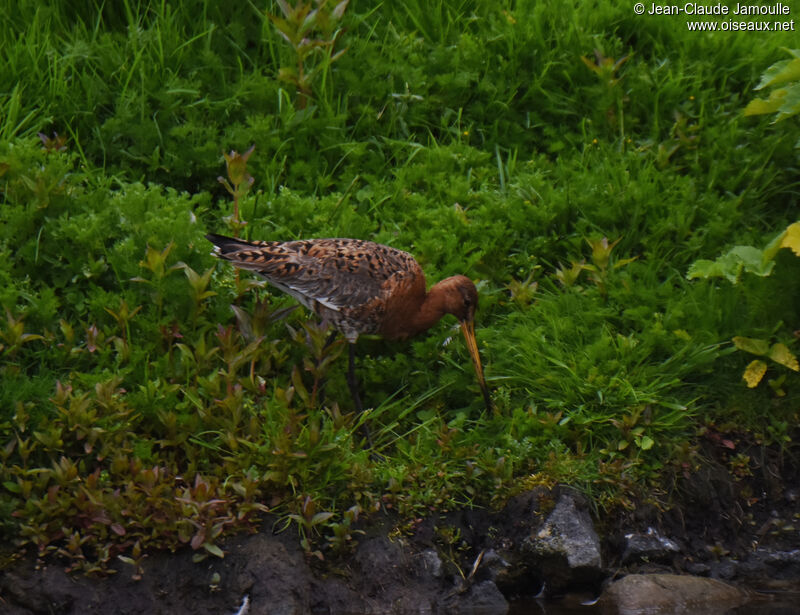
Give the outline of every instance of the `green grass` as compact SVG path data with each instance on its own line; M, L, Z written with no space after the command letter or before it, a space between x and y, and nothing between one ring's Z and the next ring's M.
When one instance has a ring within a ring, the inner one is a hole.
M703 429L721 429L741 441L775 445L794 455L800 381L796 372L772 364L767 381L750 391L740 377L750 359L729 343L735 334L784 343L797 354L800 259L783 249L769 278L744 275L738 284L685 277L693 261L720 257L736 244L762 246L798 218L798 122L742 117L761 74L794 43L789 33L690 33L680 18L636 17L626 3L528 2L350 3L334 46L343 56L310 55L318 69L306 107L279 72L297 60L260 8L250 2L236 7L188 0L176 3L134 2L53 6L0 2L0 190L0 483L0 528L13 544L62 557L74 568L103 571L119 555L136 567L143 550L191 544L199 556L218 555L217 538L227 531L253 527L265 505L298 526L309 553L347 548L355 514L389 506L408 516L466 505L490 506L533 484L567 482L581 488L605 511L646 498L666 505L677 475L699 463L698 442ZM481 295L478 340L498 414L485 414L465 346L448 319L408 344L360 341L359 370L368 414L353 415L341 345L324 348L325 333L288 298L215 261L203 234L230 230L231 198L217 179L225 170L222 153L256 144L247 169L256 182L240 203L245 237L264 239L345 236L371 239L413 252L432 281L460 272L476 280ZM360 424L369 423L380 458L363 451ZM38 132L66 136L63 152L54 139L42 145ZM591 68L597 56L618 63L617 68Z

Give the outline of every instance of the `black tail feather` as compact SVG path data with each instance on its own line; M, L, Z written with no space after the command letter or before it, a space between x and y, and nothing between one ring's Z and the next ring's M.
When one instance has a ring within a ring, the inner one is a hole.
M235 252L248 247L252 247L251 243L244 240L216 234L210 233L205 235L205 238L211 242L216 246L215 253L223 255L233 252Z

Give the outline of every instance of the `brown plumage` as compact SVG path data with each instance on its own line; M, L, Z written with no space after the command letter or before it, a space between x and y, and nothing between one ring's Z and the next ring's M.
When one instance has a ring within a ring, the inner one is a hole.
M350 369L348 379L356 404L360 408L353 370L353 345L360 334L378 334L388 339L403 339L425 331L447 314L454 314L459 320L472 358L487 407L491 405L483 374L474 333L474 316L478 301L477 291L471 280L464 276L454 276L441 281L426 292L425 276L420 266L410 254L385 245L357 239L318 239L281 242L255 241L251 242L209 233L206 238L215 245L214 254L240 268L254 271L264 277L274 286L291 295L343 334L350 343Z

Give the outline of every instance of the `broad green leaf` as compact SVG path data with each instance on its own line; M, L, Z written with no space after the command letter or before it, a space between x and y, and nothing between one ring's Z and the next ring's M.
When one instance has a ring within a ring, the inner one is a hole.
M640 443L640 448L643 450L648 450L652 448L654 444L654 440L651 437L647 436L643 436Z
M757 386L763 377L767 369L766 363L762 360L756 359L747 366L742 377L746 381L748 388L753 388Z
M800 80L800 57L788 60L784 60L777 62L768 68L762 75L761 82L753 89L760 90L766 87L775 86L794 81Z
M773 123L786 119L800 113L800 82L789 85L786 89L786 92L782 100L782 104L780 107L779 112Z
M768 261L764 262L764 252L752 246L736 246L727 254L737 259L743 264L745 271L763 277L771 273L774 263Z
M721 273L719 271L719 265L714 261L706 259L700 259L691 264L687 273L687 277L689 280L699 278L707 279L711 277L721 277Z
M764 340L737 336L731 340L738 349L760 356L767 356L770 350L768 342Z
M751 246L736 246L715 261L700 259L691 265L687 274L688 279L718 277L726 277L732 284L736 284L741 274L742 270L763 277L768 276L772 271L774 264L771 260L766 258L765 252Z
M794 371L800 371L800 366L796 357L787 346L781 343L776 343L769 349L769 358L780 364L785 366Z
M746 106L743 113L746 116L768 114L778 112L783 104L787 91L786 89L778 89L772 91L768 99L755 99Z

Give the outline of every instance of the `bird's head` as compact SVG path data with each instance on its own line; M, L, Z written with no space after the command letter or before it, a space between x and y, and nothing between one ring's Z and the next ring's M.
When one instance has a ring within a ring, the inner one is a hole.
M492 412L492 405L485 379L476 340L474 325L475 313L478 303L478 292L473 282L465 276L457 275L444 280L436 285L441 288L443 311L452 314L458 318L476 373L479 385L483 395L487 410Z
M474 317L478 302L478 293L474 284L468 277L461 275L456 275L442 281L436 286L441 287L443 299L443 312L453 314L460 322L469 321L474 321Z

